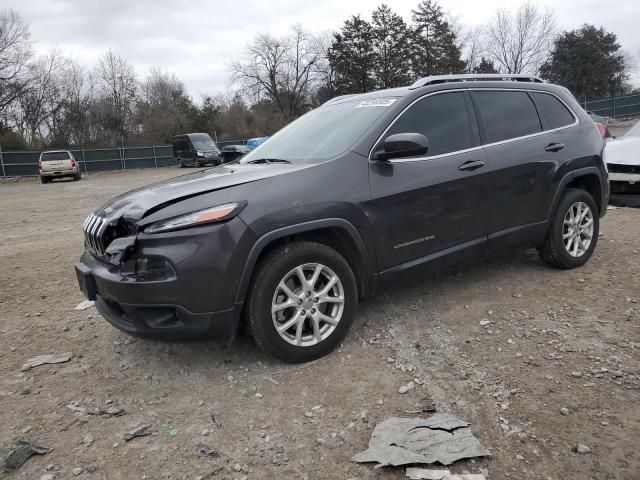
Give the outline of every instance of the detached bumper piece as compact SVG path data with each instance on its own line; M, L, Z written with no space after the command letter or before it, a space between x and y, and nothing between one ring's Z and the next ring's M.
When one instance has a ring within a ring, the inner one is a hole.
M91 273L91 269L87 266L81 263L75 265L75 270L80 289L87 299L91 301L96 301L96 288L94 279Z

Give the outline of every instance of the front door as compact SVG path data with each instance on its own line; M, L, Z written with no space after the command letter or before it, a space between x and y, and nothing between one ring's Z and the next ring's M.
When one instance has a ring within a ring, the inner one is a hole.
M482 257L486 241L490 184L487 176L488 160L483 149L479 147L479 134L468 93L463 90L429 95L417 101L396 119L381 140L395 133L422 133L429 141L429 149L425 156L417 158L400 158L385 162L370 163L371 211L372 220L377 232L377 250L382 284L390 284Z

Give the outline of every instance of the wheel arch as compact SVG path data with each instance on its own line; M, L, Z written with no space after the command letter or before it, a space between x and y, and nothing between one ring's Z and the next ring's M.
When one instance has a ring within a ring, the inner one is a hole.
M547 218L550 220L558 205L564 192L569 188L578 188L587 191L593 198L598 208L600 217L606 209L605 200L603 194L605 189L602 183L602 175L600 171L597 167L593 166L578 169L568 173L563 176L556 191L551 208L548 213Z
M251 249L244 267L236 296L236 304L244 301L251 283L256 266L261 258L274 248L291 241L312 241L324 244L339 252L350 265L356 278L359 298L366 298L376 289L371 260L364 243L355 226L345 219L337 218L324 219L311 221L285 227L271 231L259 237Z

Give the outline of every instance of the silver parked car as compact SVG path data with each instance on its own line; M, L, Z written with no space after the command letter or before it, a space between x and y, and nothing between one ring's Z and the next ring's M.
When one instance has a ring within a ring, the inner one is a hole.
M71 152L67 150L57 150L53 151L45 151L41 153L38 164L38 170L42 183L48 183L55 178L69 177L76 181L81 179L81 175L79 166L75 158Z
M640 194L640 122L638 122L623 136L607 143L604 152L604 158L608 167L611 193L634 194Z

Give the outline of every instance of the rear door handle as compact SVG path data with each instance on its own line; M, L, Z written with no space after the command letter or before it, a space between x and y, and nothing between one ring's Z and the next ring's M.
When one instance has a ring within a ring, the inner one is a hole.
M475 170L484 166L485 166L485 162L480 160L476 160L478 161L468 161L459 166L458 169L459 170L463 171L468 170L470 171Z
M556 152L562 150L565 146L564 144L560 143L551 143L545 147L545 151L550 152Z

